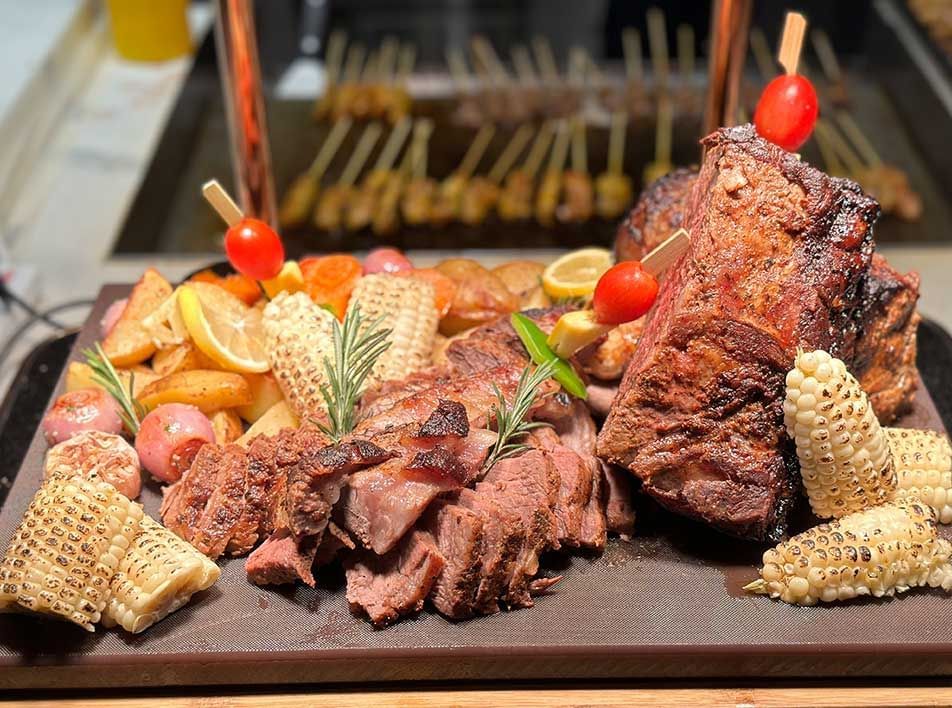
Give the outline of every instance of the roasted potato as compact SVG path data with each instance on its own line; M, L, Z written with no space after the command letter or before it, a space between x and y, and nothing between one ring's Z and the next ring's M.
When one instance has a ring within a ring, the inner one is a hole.
M130 294L127 304L115 325L102 343L103 350L116 367L128 367L146 361L155 351L155 346L149 333L143 324L143 320L161 305L172 293L172 287L156 270L148 268Z
M68 392L85 388L102 388L99 383L94 380L92 370L87 364L79 362L71 362L67 369L65 385ZM128 388L130 377L134 373L133 395L137 397L147 385L161 377L147 366L137 365L128 369L117 369L117 373L124 386Z
M509 290L501 279L477 262L470 259L456 258L445 260L437 266L437 270L454 281L458 287L453 301L446 316L440 321L440 332L447 337L462 331L491 321L504 314L510 313L518 309L518 299Z
M212 425L216 443L220 445L225 445L233 442L240 438L244 432L242 421L238 414L232 409L223 409L214 412L209 415L209 419Z
M496 275L517 298L520 310L551 306L551 301L545 293L541 283L542 275L545 269L545 265L537 262L525 260L516 260L494 267L491 272Z
M271 408L254 423L235 443L245 446L258 435L275 435L283 429L288 428L299 428L299 423L298 419L291 410L286 401L282 400Z
M156 351L152 361L152 368L160 378L177 372L201 369L218 369L218 365L203 353L191 342L184 343L161 348Z
M252 395L252 403L236 408L236 412L241 418L250 423L254 423L278 403L285 399L274 375L269 372L264 374L244 374L250 387Z
M249 405L252 401L251 388L247 380L240 374L213 370L201 369L174 373L154 381L145 387L138 397L141 403L150 410L161 404L170 403L181 403L193 405L206 413L221 409Z

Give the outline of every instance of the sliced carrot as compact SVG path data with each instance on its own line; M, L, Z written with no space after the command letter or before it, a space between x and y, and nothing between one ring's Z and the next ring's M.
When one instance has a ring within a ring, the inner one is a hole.
M248 305L253 305L262 295L261 290L255 280L242 274L233 274L226 276L219 276L210 269L198 273L191 277L190 281L210 283L219 286L240 299Z
M362 274L362 263L353 256L345 254L331 254L326 256L304 258L299 262L307 294L317 303L329 306L339 318L343 317L352 291Z
M411 270L399 272L398 275L417 278L433 284L435 292L435 303L441 319L447 314L455 298L458 286L453 280L434 268L418 268Z

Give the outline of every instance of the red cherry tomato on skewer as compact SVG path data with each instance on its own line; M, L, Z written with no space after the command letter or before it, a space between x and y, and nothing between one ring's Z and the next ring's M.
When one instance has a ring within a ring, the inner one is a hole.
M816 92L810 81L800 75L782 75L771 81L763 91L755 111L754 122L758 133L767 140L789 151L794 151L804 144L811 134L816 124L818 115L818 101Z
M278 276L284 262L284 249L280 237L265 223L256 219L246 217L228 229L225 236L225 249L229 262L238 272L257 280L267 280Z
M645 270L639 261L627 261L616 265L603 274L596 285L592 303L596 321L602 324L615 325L635 320L647 313L654 303L658 292L658 282L652 274Z

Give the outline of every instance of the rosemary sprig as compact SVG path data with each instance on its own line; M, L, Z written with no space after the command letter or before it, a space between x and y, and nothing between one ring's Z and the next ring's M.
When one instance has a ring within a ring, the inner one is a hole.
M497 386L493 385L498 401L493 407L493 414L495 418L498 437L483 466L483 474L487 472L499 461L518 454L529 447L519 441L531 430L548 425L541 422L527 422L525 418L537 397L539 387L548 379L552 377L556 362L548 361L538 366L533 370L527 366L521 373L511 406Z
M334 320L333 331L334 361L325 356L326 383L321 384L321 392L327 406L329 425L319 424L320 429L335 442L352 431L357 422L356 405L363 391L365 381L379 358L389 347L391 330L380 328L381 318L368 322L361 314L359 306L355 304L345 315L343 325Z
M88 365L92 371L92 379L99 384L116 400L120 408L119 415L128 431L134 436L138 434L140 422L147 412L143 405L133 396L134 386L134 373L130 372L128 388L125 388L116 370L102 349L101 345L97 342L94 349L85 348L82 353Z

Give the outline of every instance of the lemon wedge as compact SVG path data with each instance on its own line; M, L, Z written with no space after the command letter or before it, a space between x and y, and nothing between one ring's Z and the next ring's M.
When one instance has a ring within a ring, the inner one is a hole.
M304 290L305 286L302 272L299 265L296 261L290 260L285 262L277 276L268 280L262 281L262 286L269 298L274 298L278 293L287 291L290 294Z
M593 310L580 310L565 313L558 321L552 331L547 341L550 348L561 358L566 359L574 355L577 351L590 344L613 328L613 325L606 325L595 322Z
M610 251L600 248L585 248L567 253L549 265L542 274L543 287L548 295L553 298L580 297L590 295L594 290L599 279L613 264L613 259Z
M240 300L221 288L209 284L193 283L179 288L177 301L182 320L194 344L206 355L225 369L243 373L261 373L271 369L263 343L262 313L260 309L248 307Z

